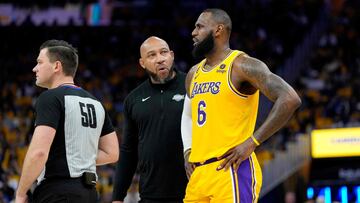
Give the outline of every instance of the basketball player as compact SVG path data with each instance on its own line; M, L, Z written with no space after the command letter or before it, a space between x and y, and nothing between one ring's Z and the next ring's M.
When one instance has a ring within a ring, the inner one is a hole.
M191 175L186 191L184 202L214 202L223 203L232 202L249 203L258 201L262 180L261 169L254 153L255 148L284 126L302 102L292 87L277 75L273 74L263 62L246 54L242 51L234 50L229 47L229 42L232 26L231 19L225 11L218 9L206 9L201 13L196 22L192 35L194 43L193 53L194 57L206 57L201 62L191 68L187 76L186 81L187 98L185 99L182 120L182 132L185 154L185 159L191 163L193 167L187 167L188 175ZM272 109L264 123L254 132L259 100L259 92L261 92L274 102Z

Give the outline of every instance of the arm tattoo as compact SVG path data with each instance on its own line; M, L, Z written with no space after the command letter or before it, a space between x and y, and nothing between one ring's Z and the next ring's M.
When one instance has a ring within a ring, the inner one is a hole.
M265 121L254 134L254 135L261 143L267 139L277 131L284 126L291 117L293 113L300 104L300 100L298 96L291 86L285 82L282 78L272 73L271 72L264 63L254 58L248 57L244 57L241 64L241 68L243 75L249 82L263 93L269 99L274 102L272 109Z
M258 89L273 102L279 97L281 93L289 91L289 85L285 82L278 76L270 72L270 71L266 65L262 62L254 58L248 57L244 57L242 64L241 63L242 71L247 79L248 78L250 83L256 87Z

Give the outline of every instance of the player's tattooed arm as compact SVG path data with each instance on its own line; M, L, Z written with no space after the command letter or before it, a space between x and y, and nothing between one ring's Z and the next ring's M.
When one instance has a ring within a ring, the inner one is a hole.
M274 102L272 109L265 121L254 134L254 137L261 143L263 142L285 125L291 117L296 109L300 106L301 102L300 98L292 87L280 77L272 73L264 63L257 59L247 56L242 57L237 65L239 65L239 71L240 77L244 80L248 82L253 86L258 89L269 99Z
M254 58L247 56L241 56L234 61L231 76L233 84L238 85L241 89L241 84L247 84L246 88L254 89L258 89L274 103L271 111L263 124L254 132L253 136L249 138L242 143L227 151L220 159L224 159L216 170L220 170L222 169L227 170L230 166L234 166L235 170L237 170L242 161L249 157L256 147L258 145L263 142L285 125L292 115L294 111L298 108L301 102L298 96L291 86L278 76L272 73L264 63Z

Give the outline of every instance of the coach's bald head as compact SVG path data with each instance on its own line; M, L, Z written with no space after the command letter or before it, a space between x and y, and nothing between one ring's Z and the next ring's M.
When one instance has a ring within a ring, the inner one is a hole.
M139 62L142 68L144 68L151 78L152 82L157 83L165 83L171 79L175 76L175 72L173 71L174 53L170 50L169 46L166 41L160 38L155 36L151 36L143 42L140 48L140 56Z
M154 49L155 47L153 46L157 46L159 45L165 47L169 50L171 50L170 49L166 41L160 38L155 36L152 36L148 38L141 44L140 49L140 55L143 59L145 53L146 54L149 50L150 49Z

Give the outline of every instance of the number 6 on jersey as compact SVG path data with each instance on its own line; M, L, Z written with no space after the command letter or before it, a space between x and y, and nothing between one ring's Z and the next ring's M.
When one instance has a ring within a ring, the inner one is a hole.
M206 120L206 115L205 108L206 110L206 105L205 101L201 100L200 102L199 100L198 107L198 115L197 122L199 126L203 126L205 124Z

